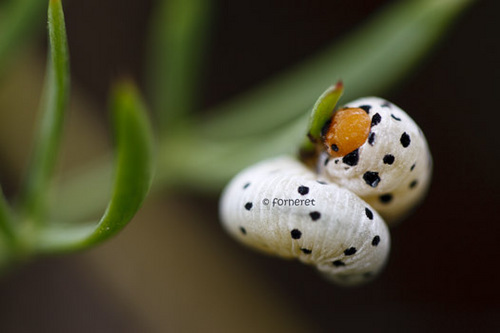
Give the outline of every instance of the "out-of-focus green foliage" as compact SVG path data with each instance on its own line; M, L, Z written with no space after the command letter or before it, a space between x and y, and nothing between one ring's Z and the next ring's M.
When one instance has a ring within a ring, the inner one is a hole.
M202 63L205 55L210 19L212 11L212 0L157 0L157 7L153 12L150 33L150 51L148 64L149 82L149 94L154 109L159 120L160 133L175 130L179 122L198 107L199 85L202 69Z
M408 0L396 2L378 13L352 33L342 40L333 44L323 52L304 62L292 70L283 73L252 90L208 112L218 116L205 120L201 127L205 136L230 139L262 133L286 124L309 112L318 95L336 81L342 80L345 87L344 98L348 100L367 95L377 95L396 83L416 65L440 39L460 12L474 0Z
M15 53L21 45L29 39L34 32L38 30L37 28L43 26L44 20L42 19L44 10L47 5L45 1L37 0L10 0L2 3L0 7L0 74L2 73L8 61L9 57Z
M113 96L112 109L117 148L115 178L111 200L100 222L81 224L55 224L46 217L47 203L45 199L53 176L53 171L60 144L65 114L69 97L69 55L61 0L49 0L48 15L48 26L50 51L41 110L42 114L26 179L16 208L13 213L4 197L0 194L0 215L1 245L0 266L42 253L65 252L90 247L103 241L120 231L132 218L141 205L149 190L152 178L153 162L153 136L145 108L134 85L128 81L118 85Z

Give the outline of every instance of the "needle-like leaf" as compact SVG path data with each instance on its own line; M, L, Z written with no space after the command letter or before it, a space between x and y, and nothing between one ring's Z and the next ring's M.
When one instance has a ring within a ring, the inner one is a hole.
M50 0L48 11L48 24L50 48L44 92L42 99L42 116L39 122L38 132L34 142L34 147L26 179L21 194L21 205L28 220L35 221L40 221L44 213L46 192L52 175L60 144L65 112L69 96L69 57L63 10L60 0Z
M149 190L153 175L153 135L146 111L138 92L133 84L128 81L119 85L114 92L112 102L112 108L117 149L117 153L115 165L115 176L111 199L105 212L99 223L81 225L77 226L72 225L62 226L48 226L40 231L37 247L41 252L57 252L72 251L93 246L113 236L125 227L139 209Z

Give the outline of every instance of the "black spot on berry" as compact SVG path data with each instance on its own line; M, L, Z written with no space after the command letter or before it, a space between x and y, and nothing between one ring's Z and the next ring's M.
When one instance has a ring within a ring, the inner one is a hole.
M253 205L251 202L247 202L244 207L245 207L246 210L250 211L253 206Z
M380 240L380 236L376 235L373 239L371 243L373 247L374 246L377 246L379 244Z
M368 185L374 188L377 186L381 179L380 178L378 172L377 172L368 171L364 173L363 178Z
M334 161L336 165L337 164L339 163L339 159L337 159Z
M252 183L247 183L243 186L243 190L244 189L248 188L251 184Z
M327 157L324 162L324 166L328 166L327 165L329 162L329 158Z
M359 153L358 149L357 149L346 155L342 158L343 163L344 163L350 166L356 166L359 160Z
M372 131L369 135L368 139L368 143L372 146L374 145L375 141L375 133L373 132Z
M386 101L387 102L385 102L379 106L383 107L390 108L392 107L391 103L390 103Z
M247 232L245 228L243 227L241 227L239 228L242 234L245 235L247 234Z
M413 180L409 185L410 190L411 189L415 188L418 183L418 182L417 180Z
M357 251L358 250L354 247L351 247L347 249L344 252L345 255L347 256L354 255Z
M345 266L345 263L340 260L336 260L331 263L336 267Z
M297 229L293 229L291 232L291 237L294 239L300 239L302 234L302 232Z
M410 137L405 131L401 136L400 141L403 147L405 148L409 146L411 141Z
M413 171L416 165L416 163L415 163L411 166L410 171Z
M391 116L394 120L399 121L401 121L401 118L396 117L394 114L391 114Z
M321 216L320 212L319 212L316 211L312 212L309 214L311 218L313 221L317 221Z
M312 252L312 250L304 248L301 248L301 251L305 254L311 254Z
M309 193L309 187L303 186L299 186L298 189L298 193L302 195L305 195Z
M318 183L322 185L327 185L327 183L325 181L317 180L317 184Z
M381 118L380 114L376 113L372 118L371 125L372 127L375 126L380 123L381 119Z
M384 164L387 164L392 165L395 159L395 157L394 156L390 154L386 154L383 159Z
M365 208L365 213L368 218L368 219L373 220L373 213L369 208Z
M389 194L384 194L379 197L380 201L385 204L387 204L391 202L393 198L392 194L388 193Z
M338 152L339 149L337 145L336 144L332 144L331 146L331 150L335 151L333 152Z
M362 105L358 107L362 109L367 113L368 115L369 113L369 112L372 107L371 105Z

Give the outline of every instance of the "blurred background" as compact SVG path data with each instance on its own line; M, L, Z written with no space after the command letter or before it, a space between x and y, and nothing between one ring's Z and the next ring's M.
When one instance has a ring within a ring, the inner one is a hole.
M465 12L430 55L397 86L382 96L405 109L426 133L434 159L434 179L427 200L408 220L392 230L392 253L386 269L375 282L358 288L344 289L325 282L311 267L261 255L239 245L225 234L218 221L218 192L210 196L185 191L152 196L127 228L108 243L80 254L39 259L0 277L0 332L271 332L416 331L491 332L500 330L500 249L500 148L498 97L500 78L498 23L499 1L478 1ZM289 1L267 0L239 1L217 0L200 95L204 110L228 99L308 57L351 30L380 8L395 1ZM123 74L131 75L144 88L148 20L154 7L152 1L72 0L64 2L72 71L72 99L61 168L66 170L99 156L111 147L108 133L107 96L111 82ZM15 194L29 149L46 60L45 18L40 16L40 28L36 39L17 53L0 79L0 181L8 196Z

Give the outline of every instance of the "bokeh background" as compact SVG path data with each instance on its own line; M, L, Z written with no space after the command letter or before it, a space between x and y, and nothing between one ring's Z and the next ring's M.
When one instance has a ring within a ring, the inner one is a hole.
M220 227L217 209L218 192L211 195L183 191L157 194L149 198L140 212L123 232L106 244L80 254L41 259L18 268L0 278L0 332L312 332L377 331L491 332L500 330L500 134L499 90L500 84L498 23L499 1L479 1L465 12L431 54L397 86L382 96L401 106L412 115L427 136L434 157L435 173L429 196L413 216L392 231L392 251L388 267L375 282L359 288L343 289L327 283L310 267L265 256L242 247L227 236ZM216 6L200 97L203 107L207 108L228 99L308 57L351 30L381 7L395 1L294 1L264 0L242 1L218 0ZM112 81L123 74L132 75L144 88L147 25L153 6L152 1L72 0L64 2L71 58L73 87L71 106L61 169L70 169L100 155L110 147L107 110L107 95ZM0 180L8 195L14 195L28 153L45 63L46 43L42 22L38 37L18 53L0 80Z

